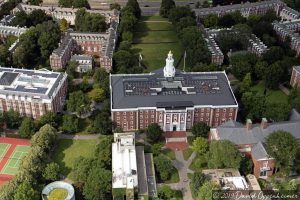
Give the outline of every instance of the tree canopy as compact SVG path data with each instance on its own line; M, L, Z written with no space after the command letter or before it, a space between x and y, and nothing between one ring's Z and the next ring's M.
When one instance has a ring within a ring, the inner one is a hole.
M171 176L176 170L172 164L171 160L166 156L162 154L160 154L154 158L155 169L158 173L160 180L164 181L168 180Z
M59 0L58 2L60 6L64 7L68 7L71 8L69 7L80 8L84 7L86 8L90 8L89 4L87 0Z
M210 127L204 122L198 122L194 123L194 124L192 128L192 133L194 136L198 136L207 137L210 130Z
M21 125L18 130L18 134L23 138L31 138L31 137L35 132L35 125L32 119L27 117L25 117L22 122Z
M211 181L208 181L204 183L200 189L198 194L198 198L196 199L201 200L209 200L213 199L213 191L221 191L221 187L215 183ZM215 196L214 197L215 199Z
M190 188L191 186L191 191L195 197L197 197L199 190L206 181L206 178L204 174L200 172L195 172L192 177L190 185L191 185Z
M217 141L213 141L210 146L208 154L208 164L209 168L238 168L240 167L241 159L241 155L235 144L227 140L221 140Z
M297 141L291 133L284 131L276 131L272 133L266 138L266 142L267 150L268 154L275 159L275 164L285 175L289 175L290 172L296 168L296 163L299 152L299 145Z
M156 123L153 123L149 125L147 129L147 137L153 142L157 142L161 139L162 135L162 130L160 126Z
M160 15L165 18L167 18L169 16L170 10L176 6L174 0L162 0L160 10Z
M105 17L103 15L96 13L89 13L84 9L80 9L76 12L75 23L75 28L77 31L86 32L105 32L108 27L108 25L106 23Z
M193 145L192 147L195 152L201 155L203 155L208 151L209 147L208 141L204 138L202 137L198 137L193 141Z
M90 102L87 96L80 90L73 92L69 94L69 99L67 101L67 107L68 111L73 112L78 112L76 113L81 114L88 110L89 110L90 104Z

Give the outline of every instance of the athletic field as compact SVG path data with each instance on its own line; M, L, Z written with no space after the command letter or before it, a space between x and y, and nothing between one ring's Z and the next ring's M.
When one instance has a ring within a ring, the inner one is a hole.
M18 172L18 169L22 160L27 153L29 152L30 148L30 140L19 139L11 138L0 138L0 186L4 184L6 182L12 179L14 175Z

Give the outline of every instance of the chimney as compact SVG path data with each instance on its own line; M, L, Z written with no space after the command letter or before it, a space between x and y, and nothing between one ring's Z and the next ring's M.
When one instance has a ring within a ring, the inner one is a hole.
M268 126L268 122L266 118L262 118L261 125L261 126L262 129L266 129Z
M252 123L251 119L247 119L245 127L248 129L246 130L251 130L252 128Z

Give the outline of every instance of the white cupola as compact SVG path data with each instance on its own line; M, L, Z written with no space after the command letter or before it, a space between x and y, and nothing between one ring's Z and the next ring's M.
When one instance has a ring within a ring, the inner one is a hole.
M168 56L166 59L166 67L165 65L163 72L164 70L164 77L174 77L175 75L175 68L173 64L174 64L174 62L173 55L171 51L169 51Z

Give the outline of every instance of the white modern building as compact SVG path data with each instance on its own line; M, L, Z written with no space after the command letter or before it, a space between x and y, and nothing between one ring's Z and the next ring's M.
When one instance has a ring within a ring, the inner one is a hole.
M112 175L113 173L112 181L112 188L121 188L132 189L137 188L138 184L137 165L136 153L135 144L135 133L114 133L114 143L112 143Z

